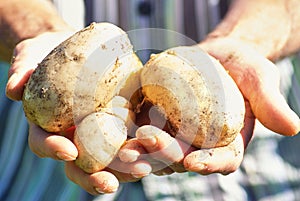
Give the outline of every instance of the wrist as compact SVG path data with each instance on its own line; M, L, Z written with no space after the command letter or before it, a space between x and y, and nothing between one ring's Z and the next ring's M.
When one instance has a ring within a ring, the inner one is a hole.
M284 56L287 56L291 52L287 52L285 47L287 45L290 33L289 32L288 23L286 23L287 27L281 27L279 26L273 29L271 28L263 32L254 30L248 31L250 29L240 29L235 27L231 28L228 26L222 26L221 29L217 29L212 32L207 36L206 40L213 40L221 38L225 38L242 43L258 52L259 54L272 61L275 61L279 59Z
M229 34L227 35L217 34L213 33L207 37L202 43L204 42L206 43L212 41L225 40L223 39L228 40L241 44L245 45L247 47L252 49L261 55L268 59L272 61L275 61L282 57L283 53L282 54L284 43L277 41L273 43L269 43L265 42L265 43L253 40L249 40L243 37L234 36Z
M22 41L26 39L33 38L43 33L48 32L54 32L66 30L70 30L70 28L60 17L51 3L47 1L34 0L26 2L22 0L18 0L2 1L1 0L0 7L0 59L5 61L9 61L14 49L15 45Z
M277 1L271 4L266 0L255 0L251 1L243 0L237 0L232 6L224 20L208 35L207 39L222 38L229 38L240 42L252 48L263 56L273 61L274 61L288 54L286 47L291 38L293 21L292 23L290 14L288 11L288 7L284 1Z

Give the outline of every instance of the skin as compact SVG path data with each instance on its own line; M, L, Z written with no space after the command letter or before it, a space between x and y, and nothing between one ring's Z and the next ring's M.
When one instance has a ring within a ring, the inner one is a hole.
M299 119L287 105L279 91L278 83L279 77L274 64L270 62L291 54L300 48L300 34L297 35L295 30L299 30L300 24L300 12L300 2L296 0L255 0L251 1L243 0L236 0L227 16L219 26L203 41L199 45L219 60L229 72L239 87L245 99L246 113L244 127L234 142L227 146L215 149L197 150L174 138L163 132L155 130L150 126L144 127L138 130L137 138L129 141L121 151L123 156L115 160L112 164L128 168L129 172L125 173L117 171L111 166L102 171L92 174L87 174L74 165L73 161L77 156L78 152L72 141L72 130L61 134L47 133L34 124L30 123L29 140L29 145L34 153L41 157L50 157L54 159L66 161L65 166L66 176L92 194L107 193L115 191L119 182L135 181L151 172L159 175L170 174L175 171L193 171L202 174L209 174L217 172L227 174L236 170L242 161L244 151L253 135L254 122L257 117L265 126L281 134L290 136L296 134L300 129ZM8 30L4 33L0 31L0 38L8 38L1 41L1 49L7 49L6 54L1 50L1 58L7 61L11 60L9 55L14 51L14 57L9 74L6 92L7 96L13 100L21 100L24 85L39 61L50 51L49 46L63 41L73 30L60 19L54 9L48 9L41 1L33 0L29 1L15 0L8 1L0 0L0 30ZM148 122L147 117L140 115L140 126ZM17 27L32 27L36 28L26 32ZM34 17L29 19L21 17L27 13L31 13ZM13 5L20 5L17 11L9 9ZM34 46L41 54L37 55L31 51ZM150 140L144 137L150 135ZM150 153L144 158L144 153ZM136 147L129 144L141 145ZM50 15L43 15L46 11ZM158 150L162 154L155 154ZM171 141L173 146L168 146ZM249 30L253 30L250 35ZM131 153L135 153L133 158Z
M205 50L220 61L235 81L244 97L245 101L246 113L244 123L244 127L234 142L228 146L215 149L195 150L183 152L185 144L175 139L174 142L182 149L176 149L172 150L165 148L163 141L165 135L155 135L156 143L148 144L138 136L137 139L144 147L149 152L154 153L161 149L160 154L154 154L156 159L168 164L172 162L182 162L186 170L197 172L201 174L209 174L215 172L226 174L233 172L237 169L242 161L244 151L251 139L253 134L254 124L256 118L266 127L282 135L291 136L299 132L300 128L300 123L299 118L289 107L279 90L279 75L278 70L272 62L289 55L299 49L300 43L299 35L295 30L300 27L299 19L300 15L297 11L300 7L300 1L270 1L266 0L262 1L258 0L252 1L240 0L234 2L225 19L208 36L205 40L199 43L200 47ZM151 132L143 129L144 135L151 136ZM270 37L269 32L276 33ZM178 153L170 157L176 150ZM178 154L182 157L178 158Z
M36 36L45 32L51 31L51 32L71 30L72 28L67 25L60 17L57 13L54 7L51 3L47 1L31 0L26 2L22 2L22 0L12 0L8 1L4 0L0 0L0 28L1 26L0 33L1 38L0 43L0 59L6 61L10 61L13 51L15 47L19 42L29 38L32 38Z
M74 30L65 23L60 17L52 5L46 1L33 0L28 1L16 0L8 1L4 0L0 0L0 38L6 40L0 40L0 57L2 61L13 62L9 71L9 78L6 89L6 93L9 98L13 100L21 100L25 83L39 62L56 46L61 42L74 33ZM128 165L127 170L133 173L122 173L112 170L99 172L95 174L86 174L73 163L78 154L78 152L72 141L72 137L73 131L61 134L47 133L36 125L29 122L30 127L28 140L31 150L40 157L49 157L58 160L67 161L65 165L66 175L74 182L81 186L91 194L108 193L112 192L116 190L119 182L134 181L147 174L151 171L151 167L144 161L142 161L138 164ZM139 167L139 164L143 167L142 172ZM27 27L26 32L22 27ZM28 16L26 19L22 16Z
M296 32L300 25L299 21L300 15L297 11L300 7L300 2L295 0L285 1L256 0L252 1L242 0L236 0L233 4L225 19L209 34L205 40L200 42L198 45L220 61L236 83L244 97L245 101L246 113L244 123L244 127L234 142L228 146L215 149L195 150L190 150L184 152L186 144L180 142L176 139L172 141L182 149L176 148L172 149L166 148L165 143L167 135L158 134L154 135L145 129L142 130L144 136L154 136L156 143L152 143L148 144L144 139L140 139L138 134L136 143L141 143L148 152L155 153L160 150L160 154L152 155L158 160L164 163L169 164L173 162L182 162L186 170L197 172L201 174L209 174L215 172L226 174L233 172L237 169L242 161L244 151L252 138L255 120L258 119L264 126L282 135L291 136L299 132L300 128L300 123L299 118L289 107L279 90L279 75L278 70L273 63L280 58L287 56L299 49L300 45L300 35ZM121 152L129 151L131 149L126 149ZM135 153L137 159L139 154ZM169 166L166 171L169 171ZM277 33L270 35L270 33Z

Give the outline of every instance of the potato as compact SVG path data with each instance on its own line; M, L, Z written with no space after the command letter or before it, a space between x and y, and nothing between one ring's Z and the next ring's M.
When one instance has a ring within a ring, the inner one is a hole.
M106 106L99 111L91 114L86 117L80 122L75 131L74 138L74 142L80 152L75 162L77 166L78 166L86 172L93 173L101 170L108 166L117 154L120 148L123 144L127 138L127 129L130 128L135 119L135 115L130 109L130 103L120 96L116 96Z
M141 74L141 79L142 91L146 101L150 101L154 105L158 106L160 111L168 121L171 132L171 134L190 143L199 148L208 148L224 146L233 141L242 128L245 112L244 100L237 86L219 62L202 51L196 46L187 47L183 46L181 47L172 48L161 53L153 56L146 64Z
M140 71L143 65L135 54L131 44L126 33L115 25L108 23L92 23L91 25L76 33L56 47L38 66L32 74L25 87L23 95L23 105L24 111L28 120L38 125L45 130L49 132L61 132L75 125L76 129L74 136L74 142L78 149L79 155L75 163L85 171L90 173L100 170L106 166L112 161L120 147L126 139L128 129L134 124L134 114L131 110L139 103Z
M245 111L243 98L234 82L219 63L195 47L180 47L170 49L151 58L144 67L133 51L132 46L125 32L114 25L107 23L92 23L91 25L76 33L58 46L40 63L26 84L23 96L23 107L28 120L38 125L48 132L61 132L75 125L74 142L78 149L79 155L75 162L83 170L88 173L93 173L101 170L109 165L126 139L131 129L136 129L134 111L139 111L142 98L158 106L170 124L171 134L201 148L223 146L231 142L243 126L243 119ZM141 86L144 98L140 92Z
M25 113L28 119L41 127L48 132L58 132L66 129L81 121L82 118L95 111L98 107L102 107L116 95L122 96L129 100L133 97L134 92L139 88L139 72L143 65L132 50L132 46L125 32L114 25L107 23L92 23L91 25L76 33L53 50L38 66L31 76L25 88L23 96L23 105ZM131 100L136 103L136 100Z

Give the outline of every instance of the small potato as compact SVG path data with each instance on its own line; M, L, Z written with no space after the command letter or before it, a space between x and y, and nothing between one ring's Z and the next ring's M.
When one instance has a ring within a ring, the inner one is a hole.
M123 143L127 137L127 132L126 127L123 121L119 118L113 115L103 112L97 112L91 114L84 118L82 122L77 126L74 136L74 142L77 148L78 148L79 154L75 162L81 169L88 173L93 173L101 170L105 168L113 159Z
M135 116L134 112L130 110L131 105L124 97L116 96L103 108L99 111L91 114L84 118L78 125L74 134L74 144L76 145L79 154L75 162L77 166L78 166L86 172L93 173L101 170L108 166L115 157L123 144L127 138L128 130L134 124Z
M233 141L242 128L245 112L244 100L238 88L235 83L219 62L202 51L197 46L185 47L183 46L169 49L157 55L153 55L142 70L141 77L142 92L146 100L159 107L161 112L169 122L171 134L190 143L199 148L207 148L224 146Z

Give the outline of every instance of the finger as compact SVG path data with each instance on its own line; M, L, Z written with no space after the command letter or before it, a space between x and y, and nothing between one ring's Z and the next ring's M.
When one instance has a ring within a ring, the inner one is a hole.
M47 54L62 41L71 35L74 32L67 30L63 32L51 33L44 33L35 38L25 40L19 43L15 48L11 67L9 71L9 77L6 88L6 93L7 97L13 100L21 100L25 84L34 70Z
M153 173L157 175L166 175L171 174L175 172L181 172L185 171L183 166L182 164L174 163L168 166L168 165L160 161L158 161L149 156L143 147L143 145L136 139L131 139L123 146L119 152L119 156L121 161L126 162L133 162L138 160L139 159L143 159L147 160L150 164ZM134 174L130 173L133 175L137 178L140 178L146 176L145 174L141 176L137 176L140 175L136 173Z
M183 142L174 138L164 131L156 127L148 125L139 128L136 132L136 136L138 140L144 147L152 158L156 159L165 163L168 165L181 162L184 157L186 152L191 152L194 148L190 146L190 145Z
M130 163L125 163L116 158L106 169L113 173L118 179L121 182L129 182L136 181L150 174L152 170L152 168L149 162L144 160L140 160Z
M36 55L29 56L30 52L32 51L27 51L28 47L27 47L30 43L31 40L27 40L18 44L15 48L11 66L8 73L8 77L9 77L6 88L6 96L13 100L21 100L24 88L30 76L40 61L39 58L38 59Z
M156 163L151 163L152 169L153 170L152 173L158 176L163 176L173 174L175 172L171 167L166 165L165 163L157 161Z
M66 162L65 167L65 171L68 178L72 181L80 186L84 189L91 194L96 195L100 193L112 193L116 191L118 189L119 185L118 179L111 173L106 171L102 171L91 174L86 173L74 164L74 162Z
M6 87L6 93L7 97L13 100L21 100L22 98L23 93L25 85L33 71L34 71L35 66L33 66L34 68L25 68L18 70L13 69L15 68L11 68L10 73L11 75L8 80ZM18 63L13 64L16 65L18 65Z
M248 145L252 138L253 134L254 127L255 121L255 117L252 112L248 101L245 101L245 113L244 126L242 130L241 129L241 134L238 134L234 141L229 144L229 145L222 147L207 149L198 150L191 153L186 156L183 162L185 168L190 171L199 173L205 175L213 173L229 174L237 170L241 163L243 159L244 151Z
M253 136L253 133L255 125L255 121L256 119L251 109L249 101L245 101L245 113L244 122L244 126L241 131L241 133L243 140L244 146L244 150L246 149L251 140Z
M300 129L300 121L298 116L291 110L284 97L281 93L279 89L279 74L276 67L266 59L260 63L262 66L255 72L259 75L257 79L257 84L249 91L247 91L247 97L250 103L252 109L255 115L260 122L266 127L278 133L289 136L294 135L298 133ZM256 65L259 66L259 64ZM247 81L250 82L250 80Z
M174 162L175 163L169 164L171 163L168 159L168 164L166 164L160 161L156 160L149 155L147 153L143 146L138 140L138 139L134 138L127 141L125 145L121 148L118 155L121 161L126 162L133 162L138 160L139 159L144 159L148 161L151 165L152 169L152 173L156 174L157 175L164 175L171 174L175 172L184 172L185 170L182 164ZM168 154L172 155L172 152ZM162 160L164 159L159 159Z
M186 156L183 162L185 168L189 171L196 172L205 175L213 173L217 173L228 174L235 171L239 167L241 163L243 158L244 148L243 139L241 135L238 135L236 139L230 144L228 146L215 148L205 149L198 150L191 153Z
M249 101L254 114L263 125L277 133L289 136L293 135L299 132L300 128L300 122L299 118L290 108L279 90L279 75L277 67L271 62L246 45L236 40L228 40L224 39L201 44L201 47L207 50L210 54L219 59L222 64L228 71L231 76L235 81L243 94Z
M182 162L178 163L174 162L176 163L174 163L169 166L173 171L178 173L182 173L187 171Z
M186 172L186 170L183 164L182 165L182 161L178 162L170 162L168 159L167 162L168 163L162 162L166 159L160 158L156 159L148 156L146 159L151 165L152 169L152 173L156 174L157 175L167 175L171 174L175 172L179 173ZM191 153L189 152L185 152L185 154Z
M120 159L122 161L127 163L136 161L141 156L145 154L146 154L146 150L145 150L140 142L135 138L127 141L126 142L121 148L119 151L118 156Z
M28 123L30 124L29 131L28 142L31 150L36 154L41 157L49 157L58 160L70 161L75 160L78 154L78 152L76 146L67 138L63 136L51 134L48 133L36 125L32 123Z

